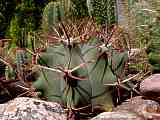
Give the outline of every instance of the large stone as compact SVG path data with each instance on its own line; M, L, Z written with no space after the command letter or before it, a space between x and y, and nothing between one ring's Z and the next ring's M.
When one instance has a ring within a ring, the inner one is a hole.
M101 113L101 114L97 116L90 120L145 120L143 118L132 112L125 111L121 112L123 111L118 112L120 111L116 112L107 112Z
M160 97L160 74L154 74L149 77L143 80L140 84L140 90L143 95L148 96L153 98L157 98Z
M60 104L52 102L48 102L36 99L24 97L21 97L17 98L4 104L0 104L0 120L66 120L67 118L65 114L64 115L64 111L60 105Z
M113 112L107 112L101 113L101 114L97 116L90 120L160 120L160 107L159 103L156 102L151 100L145 100L141 98L143 97L135 97L131 99L126 102L123 103L114 109Z
M146 119L148 120L149 119L160 120L160 106L158 102L151 100L143 99L140 95L139 97L135 97L131 99L130 99L126 102L122 103L121 105L114 109L114 111L127 111L135 113L140 116L141 116Z

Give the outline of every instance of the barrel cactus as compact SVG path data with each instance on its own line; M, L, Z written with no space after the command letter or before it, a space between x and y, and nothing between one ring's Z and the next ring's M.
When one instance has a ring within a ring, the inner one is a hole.
M47 46L46 52L43 52L40 56L39 61L40 65L37 66L40 68L38 79L34 82L34 86L42 93L42 96L46 97L48 100L60 102L61 103L68 108L72 108L71 109L89 106L90 108L93 106L99 106L104 109L109 110L113 107L112 94L113 91L110 86L106 86L105 84L111 84L115 83L118 78L125 78L124 71L124 66L127 59L127 52L119 52L113 49L112 45L102 42L99 38L93 38L85 42L75 40L69 36L68 36L62 21L62 19L55 18L60 24L60 28L61 28L64 34L60 35L59 34L60 40L55 43L55 44ZM50 17L46 16L47 22L51 18L56 17L52 13L50 8L46 8L44 13L51 13ZM49 27L57 27L53 24L48 22ZM46 6L53 8L55 3L52 2L53 6ZM59 18L64 17L61 13ZM64 10L59 7L58 9Z

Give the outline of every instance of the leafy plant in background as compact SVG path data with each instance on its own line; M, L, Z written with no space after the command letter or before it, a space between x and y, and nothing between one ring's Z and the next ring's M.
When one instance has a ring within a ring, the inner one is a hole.
M29 56L27 52L27 48L31 48L32 41L29 38L30 33L38 29L40 23L36 13L37 12L39 8L35 7L35 3L33 0L25 1L21 0L23 1L13 1L16 3L11 5L14 5L9 9L12 9L12 14L7 15L7 11L6 9L6 13L2 11L5 15L11 16L9 20L8 18L8 22L5 27L6 28L8 27L7 31L3 30L3 33L7 35L6 36L11 38L12 40L9 41L10 43L7 54L4 55L6 56L0 56L2 59L2 63L7 65L8 66L4 66L5 72L4 70L5 75L3 79L6 79L6 81L10 81L5 83L4 82L5 86L4 88L8 89L9 97L9 98L13 98L23 93L23 95L29 91L32 86L29 85L28 79L30 75L29 76L31 70L29 68ZM10 4L7 4L8 3L8 1L0 1L4 3L2 5L6 4L8 5L4 7L8 8L9 6ZM14 59L9 59L12 57ZM8 82L7 87L6 85ZM12 8L16 7L15 8L15 9ZM10 25L7 24L11 23L10 24ZM4 95L0 96L3 97L3 96ZM40 15L39 18L41 17Z
M0 3L0 26L1 24L0 29L0 36L4 36L3 37L5 36L5 32L8 26L8 24L9 24L13 14L14 14L14 10L16 5L16 1L15 0L9 1L11 0L1 0Z
M39 18L37 21L37 15L36 11L37 13L39 9L35 4L35 1L33 0L23 1L23 0L18 3L17 4L14 15L12 18L12 20L10 22L10 27L9 25L8 30L6 34L6 35L12 39L10 46L10 50L15 49L16 49L15 58L17 59L15 59L17 66L17 71L19 74L20 79L23 81L25 80L24 69L25 68L24 65L26 65L28 62L28 55L26 50L28 49L26 48L32 48L32 42L29 38L31 33L35 31L39 28L39 23L40 25Z
M36 8L35 7L35 3L34 5L33 0L28 0L30 1L22 1L22 3L21 3L16 6L16 10L14 11L16 11L15 16L12 17L11 23L9 28L8 29L8 34L7 32L8 36L9 36L15 40L19 39L21 38L18 38L22 36L20 35L23 28L24 29L25 27L26 32L30 32L36 29L36 27L37 27L35 23L36 23L36 20L34 16L34 12Z

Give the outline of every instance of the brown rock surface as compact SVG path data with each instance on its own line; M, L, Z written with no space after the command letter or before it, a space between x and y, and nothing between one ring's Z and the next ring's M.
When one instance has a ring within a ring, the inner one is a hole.
M151 97L158 97L156 98L160 97L160 74L154 74L149 77L143 80L140 84L140 90L143 95Z

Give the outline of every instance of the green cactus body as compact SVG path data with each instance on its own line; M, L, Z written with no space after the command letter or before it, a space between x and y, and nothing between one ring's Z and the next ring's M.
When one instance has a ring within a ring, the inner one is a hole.
M87 61L95 61L92 63L88 64L89 78L91 80L92 84L92 102L93 106L99 105L100 103L101 107L102 109L103 107L106 111L110 110L113 106L112 94L113 90L111 87L104 85L107 84L112 84L116 82L117 78L117 76L115 75L121 76L121 74L123 79L125 76L123 72L124 72L124 68L125 62L126 62L128 57L127 52L121 52L123 53L115 52L117 51L110 49L113 47L109 46L110 47L102 46L104 47L100 49L95 47L88 47L88 48L85 46L82 51L86 54L84 54L84 59ZM96 40L92 40L90 44L92 46L97 44L97 42ZM112 56L110 56L106 53L112 53ZM88 49L85 49L86 48Z
M40 90L43 94L45 96L50 100L61 101L60 86L60 80L59 75L51 71L45 70L43 69L39 72L40 76L39 75L38 80L34 82L35 87ZM51 48L48 48L46 52L44 53L42 53L41 58L39 61L40 64L43 65L48 66L52 67L51 66L64 64L63 62L64 56L62 51L61 53L61 49L64 50L60 47L55 47ZM58 53L55 51L59 50L59 52ZM55 50L56 49L58 50ZM55 59L56 58L58 59Z
M64 8L62 4L62 2L50 2L45 8L43 14L43 29L46 31L51 31L53 26L57 26L55 25L60 22L64 17L65 13L64 12Z
M79 105L83 105L82 106L90 103L91 91L91 87L90 82L88 79L88 73L86 68L80 68L72 72L72 75L78 77L85 77L85 80L77 80L70 77L66 77L61 74L55 72L49 71L44 70L45 75L46 77L47 75L47 80L45 80L44 75L44 74L41 73L39 79L33 84L37 87L36 88L40 89L44 92L44 96L47 96L49 100L51 100L61 102L65 105L69 107L74 107ZM66 69L71 69L81 64L83 60L82 61L80 50L78 47L72 48L70 54L68 49L68 48L62 45L58 46L55 46L51 48L48 48L47 52L42 55L42 58L46 61L47 65L48 66L53 68L54 67L60 67L60 65L63 69L68 68ZM68 63L70 60L70 66L69 63ZM69 64L69 68L68 66ZM48 80L48 84L47 82Z

